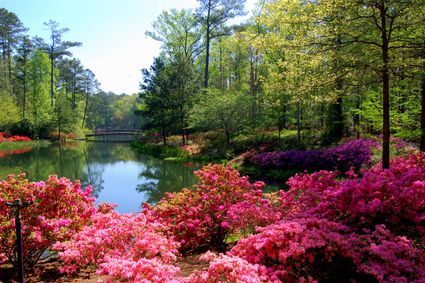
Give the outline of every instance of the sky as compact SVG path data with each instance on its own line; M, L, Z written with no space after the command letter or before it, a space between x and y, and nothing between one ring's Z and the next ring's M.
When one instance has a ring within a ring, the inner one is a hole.
M59 23L61 28L70 28L69 32L63 35L63 40L82 42L82 46L69 49L74 57L79 59L84 67L93 71L101 85L101 89L119 94L123 93L130 94L138 92L141 79L141 69L150 67L154 57L159 54L161 43L145 36L145 30L151 30L151 25L163 10L190 8L194 9L197 5L197 0L47 0L0 0L0 6L17 15L25 27L29 28L28 34L32 36L38 35L49 42L49 32L43 23L53 20ZM246 9L249 13L253 10L256 0L247 0Z

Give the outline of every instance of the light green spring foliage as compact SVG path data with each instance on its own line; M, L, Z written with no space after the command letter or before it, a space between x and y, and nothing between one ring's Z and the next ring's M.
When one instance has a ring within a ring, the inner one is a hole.
M248 97L241 93L228 91L228 92L223 93L219 90L212 90L208 93L203 95L199 102L195 105L192 111L190 121L190 126L197 129L208 130L218 130L224 133L229 142L232 135L246 126L248 121L249 105L250 102Z

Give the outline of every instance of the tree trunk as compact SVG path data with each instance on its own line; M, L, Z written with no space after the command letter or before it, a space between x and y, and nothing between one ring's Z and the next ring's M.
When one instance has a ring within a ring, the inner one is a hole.
M423 152L425 152L425 75L423 75L422 78L421 97L422 95L421 110L421 129L420 146L420 150Z
M209 75L209 65L210 39L211 35L210 24L210 18L211 8L209 4L207 15L206 35L206 56L205 61L205 76L204 87L207 88L208 88Z
M51 65L50 80L51 100L51 107L53 107L54 103L54 62L53 53L53 49L52 47L50 57L51 61Z
M82 122L82 127L84 128L85 121L87 113L89 98L88 94L86 94L86 101L84 111Z
M390 114L389 79L389 72L388 68L389 60L389 45L387 36L386 17L386 8L383 4L380 8L381 26L382 46L382 64L383 62L381 77L382 75L383 97L383 133L382 156L382 169L389 169L390 165Z
M9 86L10 96L13 97L13 87L12 76L11 59L11 50L9 45L8 58L8 70Z
M207 88L208 88L209 72L209 61L210 37L209 31L207 31L206 44L206 53L205 72L205 76L204 87Z
M22 112L23 119L25 119L26 103L27 96L26 81L26 72L24 69L23 74L23 104L22 108L23 114Z
M164 146L167 145L166 136L166 132L164 124L162 127L162 131L163 143Z
M299 100L297 103L297 140L299 144L301 141L301 103Z

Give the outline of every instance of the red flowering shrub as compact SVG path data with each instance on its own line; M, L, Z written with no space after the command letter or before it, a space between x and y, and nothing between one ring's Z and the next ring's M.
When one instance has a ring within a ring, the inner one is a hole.
M168 264L176 260L178 253L178 243L163 236L159 231L164 229L162 224L150 220L143 214L120 214L112 209L110 205L104 204L99 207L98 212L91 217L91 224L86 226L82 231L72 237L69 241L55 244L53 249L60 251L58 255L65 266L60 271L68 273L75 273L80 266L95 265L99 267L97 273L110 276L114 279L135 282L162 282L167 281L177 273L180 269Z
M33 204L21 210L24 258L27 263L31 265L37 262L50 247L57 241L66 241L86 224L95 211L94 204L94 199L90 197L91 191L91 187L81 190L79 181L72 183L69 179L53 176L49 176L46 182L30 182L21 175L9 175L7 179L0 182L0 261L6 261L10 263L15 264L17 260L16 247L15 223L11 209L6 204L6 202L12 202L19 197L24 202L33 202Z
M15 136L7 134L4 132L0 132L0 143L3 142L22 142L31 141L31 138L23 136Z
M267 225L279 219L279 215L267 199L263 198L262 190L264 183L260 182L250 183L247 177L241 177L238 171L221 165L208 165L195 173L199 180L198 184L193 186L193 189L185 189L177 193L169 193L154 207L146 204L144 212L165 225L169 230L171 236L181 243L181 251L185 252L197 249L214 249L223 250L225 246L225 239L230 235L253 227Z

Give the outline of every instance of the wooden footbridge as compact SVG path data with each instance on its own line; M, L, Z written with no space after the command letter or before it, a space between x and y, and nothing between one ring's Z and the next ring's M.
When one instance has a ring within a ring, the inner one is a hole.
M138 129L98 129L91 133L85 135L86 139L86 140L95 141L102 141L123 142L129 142L134 140L138 138L137 137L141 135L141 131Z

